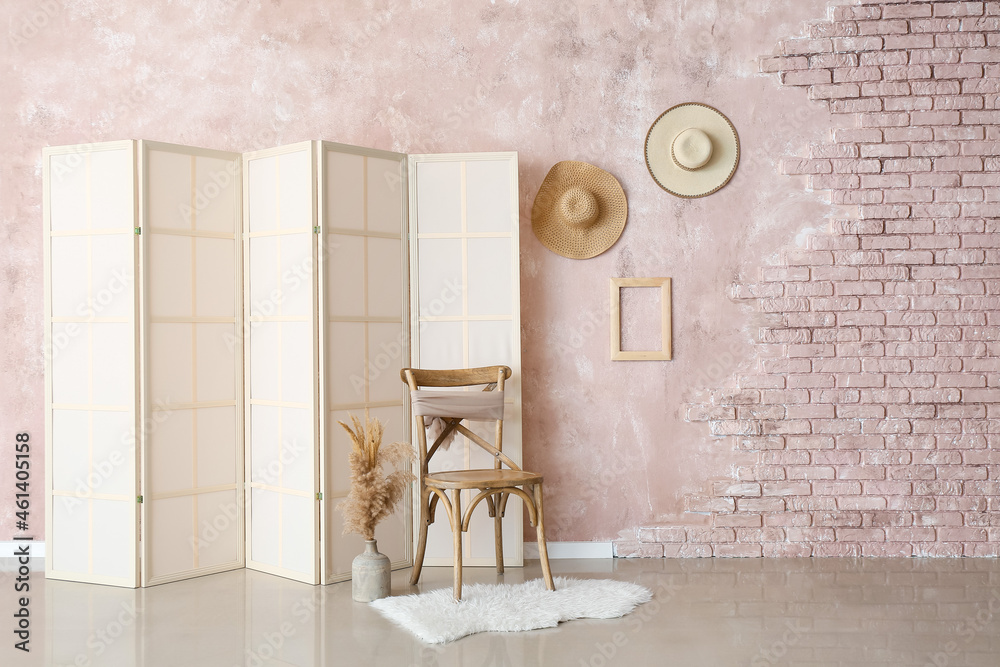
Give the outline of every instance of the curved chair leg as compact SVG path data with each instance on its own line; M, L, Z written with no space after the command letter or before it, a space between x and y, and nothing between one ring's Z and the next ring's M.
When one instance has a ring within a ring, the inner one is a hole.
M547 589L551 591L555 590L554 583L549 564L546 541L544 531L543 506L542 483L534 484L534 495L537 517L537 523L536 528L541 566Z
M426 547L428 530L430 521L429 516L429 494L425 492L422 495L420 511L420 521L418 541L409 583L414 586L418 581L422 570L422 566Z
M497 501L495 505L494 522L495 520L495 537L496 559L497 574L504 574L503 540L502 535L502 513L501 509L505 503L503 499L504 494L497 494Z
M454 596L455 600L461 600L462 588L462 530L461 489L454 489L451 514L454 549Z

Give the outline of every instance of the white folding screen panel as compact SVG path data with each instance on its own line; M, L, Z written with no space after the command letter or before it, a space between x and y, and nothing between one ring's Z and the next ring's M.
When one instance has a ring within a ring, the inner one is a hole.
M246 467L245 476L248 507L246 529L247 567L315 584L320 582L319 556L318 413L318 315L316 271L316 183L314 143L302 143L244 155L244 309L245 325Z
M136 235L135 144L129 141L50 148L43 150L44 190L45 325L46 511L46 577L132 587L138 585L138 483L136 449L137 414Z
M435 369L475 367L498 364L510 366L514 374L505 387L504 452L521 465L521 415L517 153L510 153L409 155L411 255L412 366ZM495 565L494 525L484 506L476 510L463 546L464 562L469 565ZM431 471L466 467L493 468L493 458L462 436L448 451L437 453L431 463ZM520 499L510 497L503 522L505 564L517 566L523 563L523 511ZM452 535L447 521L439 519L429 528L425 565L450 565L453 561ZM471 492L467 492L462 503L471 502ZM492 441L492 428L482 434Z
M143 586L243 567L242 310L240 271L240 154L141 141L140 199L142 276L143 368L142 416L145 427L143 467Z
M406 288L407 271L405 155L324 142L320 144L319 182L322 237L320 257L322 400L324 406L323 489L323 538L324 584L350 579L353 558L364 550L363 538L355 534L343 535L343 514L336 509L350 491L350 438L338 422L351 423L350 414L364 421L366 412L385 426L383 442L406 441L410 430L407 395L398 372L409 363L409 312ZM379 551L389 556L394 568L412 564L408 494L401 507L376 528Z

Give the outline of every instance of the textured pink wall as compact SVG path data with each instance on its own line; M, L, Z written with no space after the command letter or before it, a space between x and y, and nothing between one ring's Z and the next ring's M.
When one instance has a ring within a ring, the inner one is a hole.
M1000 556L1000 342L1000 64L1000 2L867 2L836 8L831 20L812 24L807 35L781 42L780 55L762 60L762 69L779 73L784 85L804 87L816 103L857 120L857 127L838 130L831 140L784 164L785 173L807 175L811 188L830 190L832 201L850 206L851 217L810 238L806 249L784 255L782 266L763 267L758 276L735 286L734 297L752 304L762 315L755 372L738 375L736 388L714 391L710 402L691 405L687 416L751 460L687 499L687 516L638 529L634 540L618 543L619 554L655 556Z
M738 455L706 434L703 425L686 423L681 405L706 397L749 363L755 311L726 297L728 286L794 244L801 229L820 226L830 211L821 194L805 191L800 181L780 174L780 158L824 140L837 120L802 94L758 73L757 59L783 38L800 33L802 21L825 17L827 0L692 0L599 2L321 2L317 1L99 2L47 0L3 3L9 31L0 44L3 96L0 112L0 191L3 353L0 362L0 480L10 480L14 433L27 429L35 442L33 523L41 534L42 440L41 146L140 137L238 151L318 138L406 152L518 150L520 154L525 463L546 473L551 540L607 540L630 534L640 525L666 521L684 511L683 497L731 470ZM588 160L617 175L629 197L630 218L619 244L597 259L576 262L549 253L530 232L530 203L549 166L562 159ZM718 195L684 202L660 190L646 172L641 151L646 129L662 110L683 101L706 101L730 116L741 134L744 159L733 181ZM674 362L609 362L607 284L610 276L671 276L674 281ZM0 541L14 534L11 481L0 482Z

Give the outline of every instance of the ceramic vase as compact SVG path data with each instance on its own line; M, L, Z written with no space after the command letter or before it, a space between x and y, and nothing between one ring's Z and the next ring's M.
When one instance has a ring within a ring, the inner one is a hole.
M390 590L390 561L387 556L378 552L376 540L365 540L365 551L359 555L353 560L352 569L352 593L354 601L369 602L389 596Z

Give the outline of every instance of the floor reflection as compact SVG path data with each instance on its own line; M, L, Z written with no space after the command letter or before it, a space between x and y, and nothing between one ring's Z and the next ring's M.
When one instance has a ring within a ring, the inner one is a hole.
M554 561L553 568L559 576L614 578L639 582L655 591L653 600L622 620L577 620L556 628L523 633L474 635L444 646L426 645L386 621L367 605L352 602L349 583L317 588L254 571L241 570L137 590L46 580L40 571L31 575L31 653L15 651L9 638L0 649L0 665L113 666L141 665L258 667L266 665L384 665L394 667L509 667L531 665L586 667L613 665L844 665L888 665L1000 665L1000 561L988 559L691 559L679 560ZM408 571L393 573L393 595L451 586L450 568L427 568L419 588L408 586ZM13 631L16 601L10 569L0 567L0 611ZM509 584L540 576L536 562L523 569L510 568L505 578ZM495 582L496 573L484 568L466 568L467 582Z

